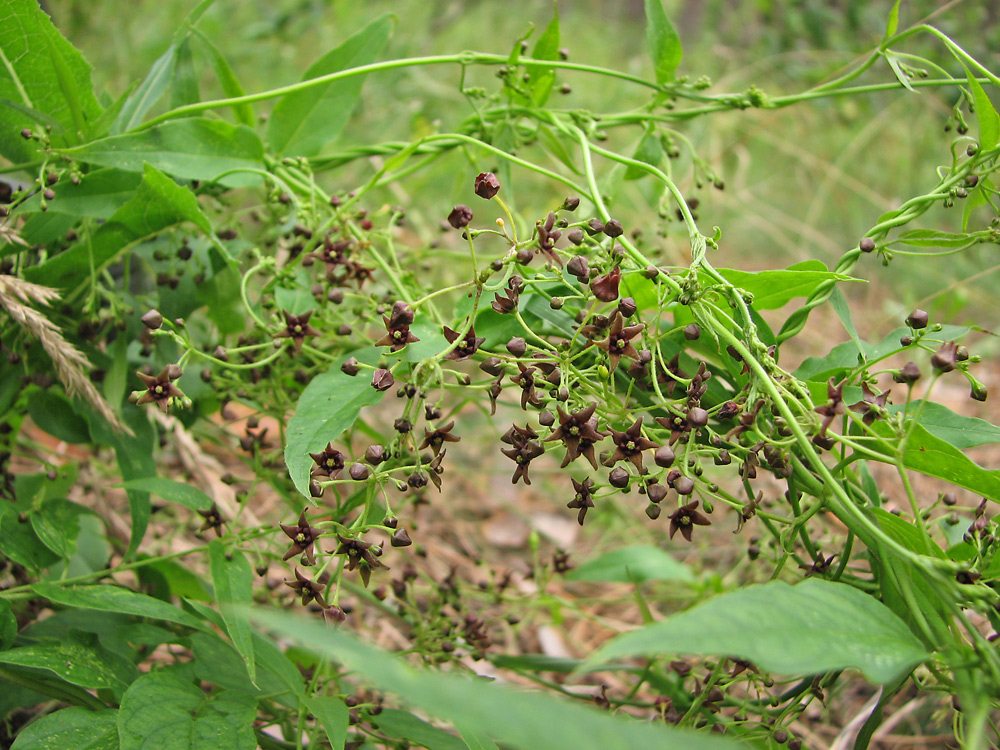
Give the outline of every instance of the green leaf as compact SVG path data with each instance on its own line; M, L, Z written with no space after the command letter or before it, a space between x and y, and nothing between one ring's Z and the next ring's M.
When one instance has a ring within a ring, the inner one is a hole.
M200 101L201 97L198 88L198 77L194 65L193 53L189 36L185 36L177 44L172 66L170 87L171 91L170 106L174 108Z
M310 472L314 464L309 454L321 452L329 442L337 440L344 431L353 425L363 407L380 402L384 394L371 387L371 377L365 369L352 378L340 371L340 366L346 357L325 372L315 377L304 390L297 403L294 416L289 420L286 431L284 456L286 465L296 488L307 498L311 498L309 491ZM360 360L377 361L377 352L368 350L354 355Z
M738 288L748 291L754 295L753 307L759 310L766 309L781 309L792 299L798 297L808 297L823 283L831 280L844 281L860 281L849 276L828 271L823 263L817 260L808 260L788 267L787 269L752 272L733 269L718 269L719 273L728 281ZM705 283L710 283L706 278Z
M377 719L380 731L384 733L391 738L404 739L413 744L433 750L467 750L465 743L458 737L438 728L409 712L396 709L384 709Z
M117 722L117 711L111 710L94 711L78 707L68 707L43 716L32 723L19 733L10 750L64 750L69 747L78 750L119 750Z
M664 155L660 138L652 130L643 135L631 158L657 167L660 164ZM630 181L636 180L649 174L639 167L629 165L626 169L623 180Z
M318 695L307 698L305 702L306 708L318 719L333 750L343 750L346 741L349 723L349 711L342 700L329 696Z
M80 516L94 512L77 503L60 498L45 501L36 513L31 514L31 524L38 538L51 550L64 559L69 559L76 552L77 542L81 527Z
M596 664L622 656L676 653L735 657L750 660L760 668L783 675L812 674L850 667L860 669L872 682L887 683L906 673L929 655L903 622L880 601L848 585L811 577L794 587L779 581L729 591L661 621L617 637L598 651L591 661Z
M172 44L154 63L146 77L138 87L127 99L122 106L118 116L110 128L111 135L118 135L131 129L140 124L144 116L166 91L169 86L174 57L176 53L176 45Z
M531 57L538 60L555 60L559 59L560 31L557 4L553 3L553 16L536 43ZM533 65L526 65L526 70L532 78L531 91L531 98L536 106L543 106L550 96L556 76L555 68Z
M313 156L319 153L323 146L337 138L345 126L358 101L365 76L355 75L284 96L275 106L268 123L267 138L272 149L280 156L288 155ZM379 17L321 58L306 71L303 81L372 63L388 41L394 22L394 17L387 14Z
M965 202L965 206L963 210L962 230L967 232L970 217L973 210L988 203L987 196L996 194L997 190L995 185L988 175L980 179L979 183L973 190L969 191L969 195Z
M960 450L964 450L982 445L1000 442L1000 427L981 419L959 415L944 405L933 401L915 400L906 407L899 405L888 406L888 411L895 414L905 408L910 417L930 433Z
M886 38L892 37L896 32L898 25L899 7L901 0L895 0L888 16L885 37Z
M833 308L857 348L859 354L863 356L865 351L863 342L862 342L854 325L849 305L839 287L834 287L833 291L830 296L830 301Z
M94 94L91 79L91 67L83 57L59 32L35 0L8 0L0 5L0 99L38 111L62 125L62 135L53 132L53 145L62 146L77 142L77 133L99 118L103 111ZM20 137L20 129L36 124L13 107L0 107L0 154L16 164L34 159L37 145Z
M227 551L221 541L215 539L210 545L210 566L215 595L231 641L244 660L252 683L256 683L256 665L248 613L248 608L252 600L252 587L253 573L249 562L239 549Z
M179 178L211 182L217 180L226 186L242 186L255 184L261 181L259 175L234 173L224 177L220 176L233 170L263 168L263 147L257 134L248 127L205 118L189 118L169 121L141 131L106 137L78 147L61 151L65 155L84 162L135 172L143 172L149 164L161 171Z
M207 626L200 620L187 612L161 600L117 586L107 584L75 587L66 587L49 583L36 583L32 587L36 594L62 606L117 613L174 623L198 630L206 630Z
M976 242L976 237L961 233L953 233L935 230L923 229L909 230L901 235L893 242L918 247L951 248L959 248Z
M978 494L1000 501L1000 470L987 470L970 460L962 450L928 431L923 425L918 423L911 428L903 455L903 462L906 467L924 474L940 478Z
M972 95L976 114L979 123L979 148L985 151L992 151L1000 142L1000 117L982 86L966 67L967 78Z
M694 577L689 568L675 560L671 555L657 547L646 545L622 547L583 564L566 575L567 580L622 582L638 582L654 580L669 580L692 581Z
M140 184L142 176L137 174L108 168L93 171L81 177L78 184L74 184L68 177L64 177L53 188L56 193L56 198L47 202L47 212L102 219L107 219L131 197ZM19 212L36 212L41 210L41 196L37 193L18 207Z
M235 98L244 96L245 92L228 62L215 45L201 31L195 30L204 49L215 74L227 98ZM255 125L255 120L252 106L248 103L233 104L231 108L238 122L251 127Z
M105 688L120 696L138 675L138 671L132 662L100 646L96 634L74 631L60 641L46 642L10 649L0 653L0 663L49 671L70 684L90 689Z
M28 483L33 483L33 477L22 475L15 480L15 503L7 502L0 503L0 551L14 562L37 572L57 562L60 558L40 541L31 523L21 522L20 513L26 513L30 519L35 498L38 491L27 488ZM45 480L41 476L39 484Z
M409 704L456 726L475 726L502 746L536 748L543 737L546 750L632 750L643 747L675 747L687 750L732 750L742 746L733 739L638 722L570 702L546 693L531 693L463 675L415 669L401 659L376 649L343 631L329 628L315 621L272 610L257 610L253 616L258 622L335 660L382 689L390 690ZM381 714L376 721L384 727Z
M147 492L160 497L170 502L175 502L193 510L203 510L211 506L213 501L207 494L191 485L158 477L151 477L131 480L117 485L126 489Z
M119 736L122 750L254 750L257 746L253 728L256 711L255 700L250 696L230 691L222 691L208 695L192 684L171 673L152 672L137 679L124 695L118 717Z
M909 77L903 69L896 55L889 51L884 51L883 55L890 67L899 83L905 88L912 92L916 92L910 81Z
M10 599L0 598L0 651L6 650L13 643L17 636L18 627L16 619L12 611ZM2 516L0 516L0 522L2 522Z
M73 287L90 276L91 261L97 273L134 244L166 228L188 220L206 232L211 232L211 226L190 190L182 187L147 163L142 181L133 198L120 208L94 232L89 245L84 241L40 265L25 269L24 276L30 281L60 288Z
M886 533L903 546L919 554L931 556L946 560L946 556L940 546L913 524L899 517L880 508L875 508L871 510L878 520L880 526Z
M680 38L666 15L661 0L644 0L646 20L646 36L648 46L654 66L656 82L662 84L673 80L675 71L681 63L683 52Z
M90 443L89 429L86 421L77 413L69 399L59 393L49 390L32 391L28 404L28 411L35 424L45 432L67 443L74 444Z

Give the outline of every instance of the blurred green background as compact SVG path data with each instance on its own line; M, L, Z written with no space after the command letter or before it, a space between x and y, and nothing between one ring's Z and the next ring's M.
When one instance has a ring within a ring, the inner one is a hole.
M813 101L781 110L731 111L676 125L726 182L726 190L696 189L685 156L673 168L686 194L699 197L698 219L704 229L721 226L724 239L714 263L752 269L779 267L812 257L831 263L887 211L936 184L935 168L951 164L949 147L956 134L943 129L959 94L954 87L910 93L903 90ZM247 92L255 92L297 81L310 63L382 12L392 12L400 19L385 56L401 57L474 50L503 53L533 24L539 33L551 17L553 4L538 0L410 0L355 2L326 0L218 0L198 24L227 57ZM739 92L754 84L772 96L799 92L835 75L879 43L892 2L883 0L666 0L665 7L681 35L685 56L680 71L693 79L706 75L714 82L708 93ZM994 328L998 321L997 246L982 245L964 255L918 260L898 257L888 269L865 257L856 272L873 283L846 287L859 329L874 336L896 326L913 305L925 306L936 319ZM46 4L56 24L93 64L95 85L115 97L144 76L196 2L189 0L126 3L118 0L51 0ZM452 129L472 111L459 90L458 66L408 68L368 78L362 104L337 148ZM646 50L642 1L561 0L561 41L572 59L653 77ZM385 196L407 206L420 242L430 243L452 203L469 200L472 165L455 153ZM993 70L1000 69L996 45L1000 3L902 1L900 29L927 19ZM610 113L628 111L647 102L646 90L608 79L564 71L558 79L573 91L555 96L550 106ZM642 180L625 183L614 210L628 228L652 228L655 221ZM907 43L906 52L923 55L956 75L962 71L937 41L924 36ZM659 238L664 258L684 262L685 240L676 222ZM950 210L932 209L919 227L959 230L961 204ZM610 133L609 145L630 154L642 132L622 129ZM841 328L829 334L822 315L811 326L823 347L846 336ZM545 214L552 198L535 207L536 193L519 187L519 208ZM495 91L498 85L491 68L475 69L466 81ZM215 98L223 95L204 65L201 96ZM884 64L864 75L860 84L893 80ZM990 220L982 208L971 223L976 229ZM370 174L370 166L361 163L352 174ZM548 156L524 153L550 165Z

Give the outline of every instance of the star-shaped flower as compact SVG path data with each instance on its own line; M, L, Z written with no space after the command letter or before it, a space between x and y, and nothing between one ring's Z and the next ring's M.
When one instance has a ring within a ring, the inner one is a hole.
M660 447L660 445L646 438L641 435L642 417L639 417L626 431L622 432L611 430L616 447L615 452L604 462L605 466L611 466L621 460L628 460L635 466L640 473L644 472L642 460L642 451Z
M598 421L593 415L597 405L593 403L584 408L568 414L557 405L560 424L544 442L556 440L562 440L566 448L566 455L562 463L561 468L566 466L581 455L586 456L593 467L597 469L597 463L594 454L594 444L606 437L606 433L597 430Z
M682 506L669 515L670 522L669 531L669 536L671 540L675 533L679 530L687 541L690 542L692 538L693 525L699 525L706 526L711 524L710 520L697 509L699 501L694 501Z
M595 485L594 481L588 477L583 482L579 482L575 479L571 479L576 494L573 499L566 506L571 509L579 509L577 520L580 525L583 526L588 509L594 507L592 496L592 491Z
M203 517L204 522L198 531L202 533L213 528L218 537L221 537L223 533L222 527L224 523L217 505L214 502L209 509L203 510L198 510L197 513Z
M414 319L414 313L405 302L397 301L393 306L391 316L383 316L383 320L387 330L386 335L376 342L375 346L389 346L392 352L396 352L408 344L420 341L417 337L411 333L410 327Z
M878 417L884 413L885 406L889 395L889 390L882 392L877 395L872 390L867 382L862 382L863 399L849 407L853 411L862 415L862 420L865 425L871 425Z
M461 340L455 347L446 357L446 359L458 361L464 360L472 356L485 341L485 337L476 337L474 327L470 327L469 331L463 336ZM443 333L445 338L449 344L453 343L459 339L459 333L453 330L449 326L444 326Z
M294 571L295 581L284 580L285 584L294 590L297 594L301 595L301 602L303 606L308 605L309 602L314 600L324 609L328 609L328 605L323 596L324 586L307 578L296 568Z
M425 429L425 435L423 441L420 446L421 450L430 447L436 456L440 453L445 442L459 442L460 438L452 434L451 431L455 424L455 420L451 420L447 424L440 426L432 431Z
M517 464L512 480L512 484L516 484L522 478L526 485L531 485L527 472L531 461L544 453L544 448L534 440L539 436L527 425L523 428L513 425L500 439L513 447L501 450L502 453Z
M342 453L334 448L330 442L322 452L315 454L309 454L314 461L316 465L311 472L311 477L316 478L322 477L330 479L337 479L340 473L345 467L345 461Z
M315 564L314 544L321 534L319 529L310 525L306 517L306 510L302 510L296 526L279 524L284 533L292 540L292 545L282 559L287 560L301 553L301 561L303 565L310 566Z
M299 315L294 315L286 310L282 311L285 321L285 328L274 336L275 339L282 338L289 338L293 341L296 352L300 351L305 337L319 336L319 332L312 327L308 322L312 314L312 309Z
M155 378L140 371L136 373L147 389L135 402L138 406L148 403L156 403L162 412L167 413L172 398L184 398L185 394L178 389L172 382L180 377L182 372L176 364L167 365Z
M598 347L609 353L610 371L614 372L622 355L634 360L639 359L639 354L630 341L645 328L645 324L637 324L630 326L624 326L624 318L620 312L616 311L612 319L608 338L595 343Z

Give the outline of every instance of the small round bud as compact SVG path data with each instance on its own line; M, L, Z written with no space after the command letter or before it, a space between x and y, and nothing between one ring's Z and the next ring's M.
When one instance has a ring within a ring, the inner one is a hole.
M929 314L925 311L921 309L915 309L906 319L906 324L914 330L924 329L927 325L929 320Z
M869 253L874 252L876 245L875 240L869 237L866 237L861 240L859 244L859 248L862 252Z
M610 219L604 226L603 230L606 235L612 238L616 238L622 235L624 232L623 228L620 222L614 219Z
M490 171L485 173L480 173L476 178L474 185L474 190L477 196L487 200L491 199L500 191L500 185L496 176Z
M141 321L146 328L150 330L154 330L158 329L162 326L163 318L161 314L156 309L150 310L141 317Z
M506 343L506 350L516 357L520 357L524 355L526 351L526 342L524 338L518 337L513 337Z
M356 481L364 481L370 476L370 472L367 467L360 463L355 463L350 466L349 473L352 479Z
M473 213L470 207L463 205L456 205L452 210L447 218L448 222L453 228L458 229L466 227L473 220Z
M353 377L359 372L359 368L357 360L353 357L351 357L344 362L341 366L341 371L347 375Z
M691 341L699 339L701 334L701 327L696 323L690 323L683 330L684 338Z
M675 459L675 451L669 446L665 445L658 448L654 453L654 461L656 465L662 468L667 468L671 466Z
M621 489L627 487L629 483L629 475L628 471L620 467L615 467L609 474L609 483L614 487Z
M680 495L690 495L694 489L694 481L689 477L685 476L681 476L674 480L673 487Z

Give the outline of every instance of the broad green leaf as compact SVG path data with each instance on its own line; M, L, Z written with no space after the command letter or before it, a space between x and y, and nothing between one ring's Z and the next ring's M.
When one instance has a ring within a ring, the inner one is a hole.
M468 750L498 750L497 744L485 733L474 725L460 724L455 727L465 744Z
M910 431L903 457L903 462L906 467L927 475L937 477L991 499L1000 503L1000 470L989 470L980 466L967 457L960 449L930 432L918 423Z
M53 188L57 197L47 203L47 212L102 219L107 219L133 196L142 179L142 175L109 168L95 170L81 177L78 184L74 184L68 177L59 181ZM41 196L37 193L18 207L19 212L36 212L41 210Z
M962 231L967 231L971 214L975 209L988 203L988 196L996 194L997 190L995 185L988 175L981 178L977 186L969 192L968 198L964 201L965 205L963 211Z
M981 419L959 415L942 404L931 401L915 400L905 407L908 415L930 433L960 450L964 450L982 445L1000 442L1000 427ZM890 413L902 412L904 405L894 405L887 408Z
M61 498L46 500L36 513L31 514L31 524L38 538L51 550L64 559L71 558L76 551L77 541L81 529L80 516L94 513L80 504Z
M128 490L136 490L150 493L170 502L175 502L194 510L206 509L212 505L212 499L204 492L191 485L159 477L151 477L131 480L118 485Z
M203 34L195 30L217 78L227 98L235 98L244 96L245 92L228 62L215 45ZM239 122L250 127L254 127L255 121L252 106L248 103L231 105L233 112Z
M54 146L63 146L75 143L103 111L94 94L91 79L91 67L83 57L59 32L35 0L6 0L0 7L0 99L37 111L61 124L63 134L53 133ZM32 161L37 145L20 137L20 130L25 127L36 128L40 123L34 122L21 111L12 107L0 107L0 154L14 163Z
M268 122L267 139L272 149L280 156L290 155L313 156L341 133L360 97L364 76L355 75L284 96L276 105ZM316 62L306 72L303 81L372 63L388 41L395 19L389 14L380 16Z
M542 654L527 654L510 655L500 654L490 656L490 660L495 666L505 669L511 669L519 671L540 672L553 672L568 674L579 668L584 662L580 659L555 657Z
M13 614L10 601L5 598L0 598L0 651L6 650L14 641L17 635L18 628L16 619ZM2 523L2 516L0 516L0 523Z
M847 585L813 577L793 587L781 580L730 591L660 621L617 637L599 650L592 660L593 664L625 656L671 653L736 657L749 660L762 669L784 675L812 674L850 667L860 669L872 682L887 683L904 674L928 656L920 642L894 613L873 597Z
M171 560L148 562L136 571L143 586L155 598L169 601L175 597L207 602L213 601L209 586L204 580L188 567ZM140 554L139 559L144 559Z
M916 92L906 73L902 68L900 63L896 55L890 51L886 51L882 54L889 65L899 83L905 88L912 92Z
M132 129L141 123L144 116L166 91L169 85L176 48L176 44L171 44L165 52L156 60L143 81L127 99L122 106L118 116L110 129L111 135L118 135Z
M632 155L632 159L656 166L660 164L664 155L660 138L651 130L643 135L635 151ZM649 174L639 167L629 165L626 169L623 180L630 181L636 180Z
M122 480L152 477L156 474L156 463L153 455L155 435L147 415L138 407L129 405L122 409L122 419L133 431L132 438L111 430L104 418L94 415L90 421L91 433L95 442L111 446L114 450ZM132 528L128 547L125 554L126 559L131 557L137 549L147 529L151 512L149 493L136 490L126 490L129 505Z
M895 0L888 16L886 29L885 38L891 37L895 34L898 27L899 15L899 8L901 0Z
M309 454L321 452L329 442L336 441L344 431L353 425L363 407L380 402L383 394L372 387L370 371L363 370L352 378L340 371L340 366L346 357L325 372L315 377L304 390L297 403L294 416L289 420L286 431L284 458L290 475L296 487L303 496L310 498L309 488L310 474L314 463ZM370 350L354 354L360 360L376 361L377 352Z
M193 53L191 45L190 36L185 36L177 44L172 66L170 88L170 107L175 108L201 100L198 88L198 77L194 65Z
M397 709L384 709L377 719L380 731L392 738L406 740L410 743L432 750L468 750L465 743L458 737L438 728L409 712Z
M871 509L878 520L880 527L896 541L906 548L923 555L928 555L942 559L946 558L945 553L936 542L927 535L923 533L913 524L899 517L880 508Z
M38 583L31 586L35 593L56 604L64 606L108 612L112 612L170 622L198 630L204 630L208 627L200 620L187 612L161 600L117 586L105 584L75 587L65 587L50 583Z
M199 206L197 200L191 191L179 185L147 163L142 181L135 195L94 232L88 249L87 241L81 241L71 248L40 265L25 269L24 274L28 280L59 288L72 287L89 278L91 263L98 273L134 244L166 228L185 221L191 222L206 232L211 232L211 226Z
M15 502L0 502L0 550L13 561L34 571L40 571L57 562L60 558L48 548L38 537L31 523L21 521L20 514L25 513L30 520L37 491L27 491L26 482L31 480L27 477L18 477L15 486Z
M73 408L72 402L60 393L48 390L38 390L31 393L28 402L28 411L34 423L43 431L67 443L74 444L81 444L90 442L88 423Z
M1000 140L1000 117L982 86L967 68L966 70L969 86L972 93L976 116L979 122L979 148L985 151L990 151L996 148Z
M263 168L263 147L256 133L248 127L205 118L189 118L168 121L141 131L106 137L75 148L62 150L65 155L83 162L135 172L143 172L147 165L179 178L212 182L218 178L223 185L242 186L259 183L260 179L258 175L234 173L224 177L220 176L233 170Z
M335 697L318 695L307 698L305 702L306 708L318 719L331 746L335 750L340 750L345 746L349 724L349 711L343 701Z
M202 680L224 689L246 694L258 698L265 694L272 700L277 700L290 707L298 709L298 696L303 694L301 675L299 676L297 690L286 685L266 668L258 668L256 685L250 681L244 660L230 644L216 634L198 633L190 637L190 645L193 655L195 675ZM294 670L293 666L285 659L286 663Z
M689 568L676 560L668 553L655 546L645 545L625 546L582 564L565 575L567 580L620 582L639 582L653 580L669 580L692 581L694 577Z
M69 748L76 750L119 750L117 720L117 711L111 710L94 711L78 707L69 707L43 716L29 725L19 733L10 750L65 750Z
M538 39L532 52L532 58L539 60L555 60L559 59L560 31L557 4L553 3L553 16L546 28ZM526 69L531 76L531 98L536 106L543 106L549 98L554 84L556 73L555 68L527 64Z
M253 725L256 714L255 700L250 696L230 691L223 691L208 695L191 683L171 673L154 672L142 676L132 684L124 696L118 716L118 726L121 750L254 750L257 746Z
M249 562L240 550L236 549L227 551L221 541L215 539L210 545L210 567L215 595L231 641L244 660L251 682L256 683L256 665L247 608L252 601L252 587L253 573Z
M89 689L106 688L120 696L138 675L138 671L131 661L109 651L99 644L97 636L91 633L72 632L69 636L58 641L37 643L0 652L0 663L49 671L68 683Z
M808 260L788 267L787 269L752 272L733 269L718 269L719 273L728 281L739 288L754 294L753 305L756 309L780 309L795 297L806 297L813 293L821 284L832 280L841 281L860 281L849 276L828 271L823 263L817 260Z
M830 296L831 305L857 348L859 354L864 355L864 345L860 338L854 325L849 304L838 286L834 288Z
M918 247L953 248L963 247L976 241L976 237L961 233L954 233L925 229L917 229L905 232L896 238L895 242Z
M675 71L681 63L683 52L680 38L667 16L662 5L662 0L644 0L646 20L646 37L649 50L654 65L656 82L662 84L673 80Z
M376 649L341 630L332 629L319 622L272 610L257 610L253 616L259 623L340 663L347 669L364 675L366 680L434 717L458 726L475 726L502 746L537 748L541 739L546 750L630 750L646 747L675 747L687 750L733 750L743 745L730 738L638 722L564 700L549 693L528 692L464 675L415 669L401 659Z

